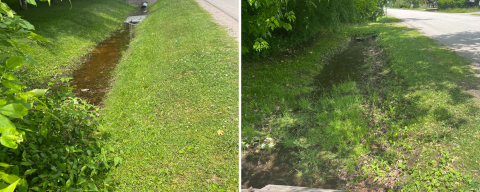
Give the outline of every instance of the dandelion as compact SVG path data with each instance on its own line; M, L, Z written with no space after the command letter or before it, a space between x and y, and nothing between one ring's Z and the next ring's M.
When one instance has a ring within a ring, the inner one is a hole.
M218 130L217 133L219 135L223 135L224 130L223 132L223 130Z

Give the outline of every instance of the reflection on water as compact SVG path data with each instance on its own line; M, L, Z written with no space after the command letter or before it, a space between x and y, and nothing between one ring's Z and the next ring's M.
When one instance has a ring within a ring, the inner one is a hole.
M91 53L91 57L85 62L81 68L73 72L73 84L76 88L75 95L83 99L87 100L90 104L97 105L99 104L107 91L110 74L121 57L121 52L126 49L129 39L128 25L125 25L125 27L114 35L97 45Z

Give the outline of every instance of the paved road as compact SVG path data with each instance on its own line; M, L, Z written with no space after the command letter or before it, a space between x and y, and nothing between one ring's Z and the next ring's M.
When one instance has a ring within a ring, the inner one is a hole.
M239 0L204 0L207 2L211 4L217 8L221 10L227 14L232 17L236 20L239 21L239 14L240 16L239 7Z
M443 13L420 11L388 9L388 15L401 19L407 24L417 29L425 35L437 40L441 43L444 44L453 49L458 53L468 59L472 60L475 68L480 69L480 16L462 13L457 14L449 13Z

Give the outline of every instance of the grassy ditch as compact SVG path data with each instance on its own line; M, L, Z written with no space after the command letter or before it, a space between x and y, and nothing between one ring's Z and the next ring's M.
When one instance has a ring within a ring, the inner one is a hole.
M389 17L380 19L375 23L344 27L344 33L336 33L341 37L337 44L320 43L333 40L325 34L319 36L305 49L295 53L279 56L275 59L246 64L242 71L242 108L242 142L253 148L261 148L261 143L274 142L277 146L259 153L274 153L285 148L296 151L288 162L295 162L293 171L300 185L318 187L328 187L358 191L363 189L384 190L426 191L430 190L447 191L469 189L478 189L480 182L478 160L480 125L478 97L479 83L477 75L470 67L469 62L435 41L411 29L394 25L401 21ZM360 80L335 83L331 90L320 95L313 95L319 88L313 86L313 76L322 70L323 62L318 58L325 58L328 51L313 51L317 50L329 50L325 47L341 47L347 36L364 36L372 33L377 36L366 50L367 59L362 71L363 76Z
M16 72L26 84L32 86L38 85L38 82L43 81L53 76L58 73L66 73L68 74L81 64L83 59L91 48L97 43L112 35L110 34L120 28L123 21L136 6L128 4L120 0L109 0L99 1L91 0L73 1L71 6L69 1L59 1L59 3L53 4L49 7L47 2L37 2L37 7L29 4L29 11L20 10L18 1L14 0L6 0L5 2L15 10L19 16L28 21L36 28L34 32L46 38L51 42L44 45L35 43L19 36L15 41L31 46L34 50L30 54L36 58L40 66L31 66L26 64ZM0 58L8 55L11 50L0 45Z
M212 191L217 190L236 191L238 186L238 44L222 27L213 22L213 18L193 0L167 0L149 6L150 15L135 28L135 36L114 72L112 90L107 96L102 114L105 119L103 133L110 138L108 144L118 150L123 159L123 165L110 173L109 178L117 183L113 190L120 191Z

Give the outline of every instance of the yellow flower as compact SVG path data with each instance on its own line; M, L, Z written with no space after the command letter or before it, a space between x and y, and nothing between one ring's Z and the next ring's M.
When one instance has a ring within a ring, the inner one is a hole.
M224 130L223 132L223 130L218 130L217 133L219 135L223 135Z

